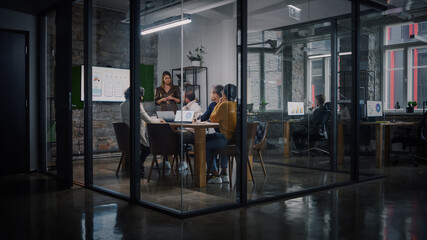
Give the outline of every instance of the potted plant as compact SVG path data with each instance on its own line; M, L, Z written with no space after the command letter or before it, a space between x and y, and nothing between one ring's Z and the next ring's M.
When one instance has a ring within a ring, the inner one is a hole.
M263 99L260 103L260 109L261 111L265 111L266 110L266 106L268 103L264 100Z
M408 106L406 108L406 112L409 113L413 113L414 111L414 107L417 106L417 102L415 101L408 101Z
M189 55L188 53L187 57L191 62L193 67L194 66L201 66L201 63L203 59L203 55L207 52L205 52L205 47L201 45L202 46L197 47L193 52L191 51L189 51Z

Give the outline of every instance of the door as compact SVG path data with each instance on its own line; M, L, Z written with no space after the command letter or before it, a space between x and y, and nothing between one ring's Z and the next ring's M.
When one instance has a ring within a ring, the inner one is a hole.
M27 63L27 34L23 32L9 31L0 29L0 94L1 108L3 113L1 119L1 123L2 151L2 166L0 169L0 176L11 175L28 171L28 159L27 122L27 109L26 105L28 104L26 95Z

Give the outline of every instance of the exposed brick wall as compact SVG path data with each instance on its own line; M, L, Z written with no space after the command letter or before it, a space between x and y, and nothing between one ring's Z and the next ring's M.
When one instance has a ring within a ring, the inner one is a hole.
M105 9L97 8L94 13L93 30L93 66L121 68L128 69L130 56L129 29L129 25L120 21L125 18L125 13ZM99 102L93 102L93 110L92 121L93 127L93 151L107 151L118 148L112 123L121 121L120 106L121 103ZM73 66L79 66L84 64L84 25L83 4L75 4L73 7L73 35L72 56ZM141 39L141 64L153 65L155 73L157 70L157 33L151 36ZM84 143L83 139L84 129L84 117L82 116L85 110L73 110L73 153L83 153L84 149ZM143 104L150 116L155 110L153 102L148 102ZM154 76L155 86L157 81L157 76Z

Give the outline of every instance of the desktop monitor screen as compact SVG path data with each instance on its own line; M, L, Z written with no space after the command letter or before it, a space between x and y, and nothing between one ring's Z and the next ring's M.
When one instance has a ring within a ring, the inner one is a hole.
M288 115L291 116L299 116L304 115L304 102L288 102Z
M366 111L367 117L380 117L383 115L382 102L380 101L367 101L366 104Z

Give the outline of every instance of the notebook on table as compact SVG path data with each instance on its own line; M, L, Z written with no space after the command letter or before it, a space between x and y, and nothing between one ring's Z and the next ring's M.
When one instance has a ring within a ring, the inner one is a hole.
M158 118L165 120L167 122L174 122L175 116L174 112L172 111L157 111L156 113Z

